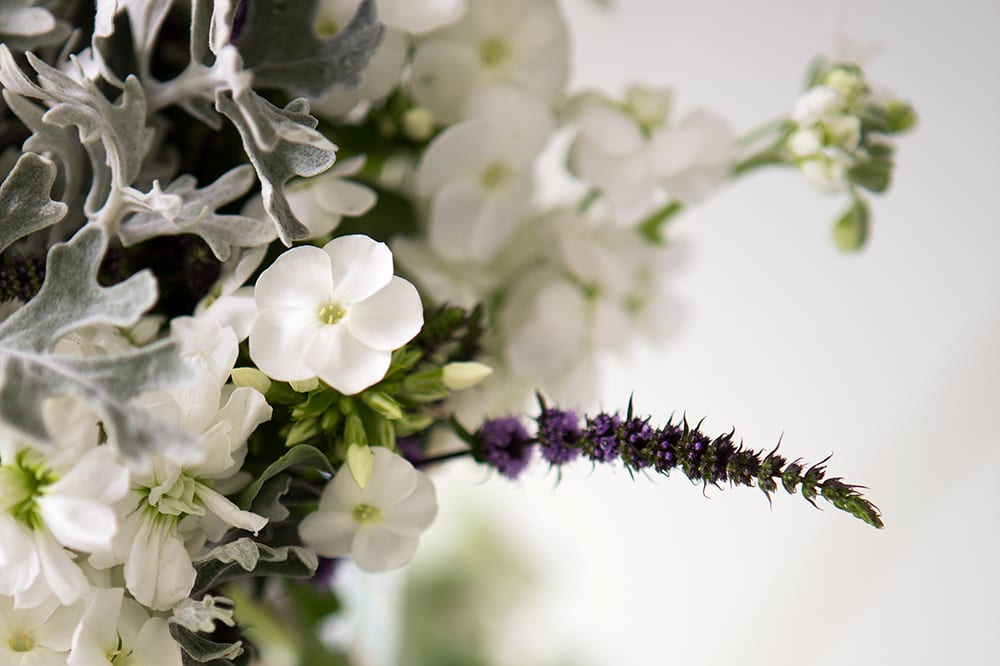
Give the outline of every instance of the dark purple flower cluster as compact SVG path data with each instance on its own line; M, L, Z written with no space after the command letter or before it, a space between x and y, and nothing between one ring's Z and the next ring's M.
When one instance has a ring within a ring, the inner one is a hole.
M530 437L518 418L511 416L485 421L475 436L478 450L474 451L474 455L479 461L494 467L502 474L515 480L526 468L530 461L532 447L534 440Z
M638 469L646 467L651 464L647 453L655 449L655 444L658 437L657 431L649 425L649 419L642 419L634 417L626 420L619 428L620 454L622 459L627 466L632 469Z
M553 465L560 465L565 464L577 458L580 453L580 444L582 435L579 415L572 411L566 410L543 408L540 414L536 419L539 445L542 457Z
M619 457L619 428L621 424L621 417L617 414L601 413L592 418L587 417L587 426L583 440L583 449L585 454L594 461L603 462L611 462Z

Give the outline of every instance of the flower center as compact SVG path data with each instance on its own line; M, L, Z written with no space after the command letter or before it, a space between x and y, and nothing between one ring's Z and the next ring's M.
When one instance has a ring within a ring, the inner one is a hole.
M17 652L29 652L33 649L34 645L33 637L24 630L15 630L9 637L9 644L12 651Z
M331 37L340 31L340 26L333 16L322 13L316 17L314 25L314 30L318 37L323 38Z
M377 507L365 504L357 504L352 513L356 522L361 523L373 523L379 521L381 514L381 510Z
M327 303L321 307L318 314L319 318L324 324L331 325L337 324L343 317L346 313L346 311L341 305L334 303Z
M500 162L493 162L482 171L480 175L480 180L483 186L487 189L496 189L509 179L512 174L511 170L504 164Z
M482 43L480 49L480 56L481 60L485 65L493 67L501 64L508 59L511 53L510 49L507 43L498 37L493 37Z
M181 473L175 481L168 488L161 484L142 489L147 493L147 501L151 508L160 514L167 516L204 515L205 509L196 498L197 481L186 473Z
M0 507L8 510L15 519L31 529L39 528L42 522L38 512L37 499L43 493L45 488L56 480L55 475L43 465L43 460L28 449L19 452L12 463L0 465Z

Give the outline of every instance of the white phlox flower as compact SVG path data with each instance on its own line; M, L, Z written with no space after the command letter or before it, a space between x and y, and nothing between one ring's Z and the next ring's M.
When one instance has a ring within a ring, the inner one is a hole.
M437 512L436 492L426 474L417 470L406 460L383 447L371 447L374 458L370 476L362 489L345 463L323 491L317 511L307 516L299 526L299 533L305 545L325 557L350 556L360 569L369 572L381 572L400 567L409 562L415 553L421 534L432 524Z
M561 94L567 81L569 44L565 21L554 0L469 0L468 9L462 18L445 28L428 34L420 40L413 59L411 87L414 99L421 105L430 109L440 122L450 124L467 117L469 96L483 87L500 82L513 85L530 93L550 106Z
M553 124L549 110L536 98L508 85L495 85L481 91L472 99L472 118L444 131L429 145L418 168L417 187L420 194L430 198L429 241L435 251L449 260L487 262L494 258L510 238L518 221L529 205L531 190L531 167L548 140Z
M37 606L53 594L63 604L71 604L84 596L91 587L76 561L73 551L88 553L108 548L119 527L114 506L128 491L129 471L117 462L111 448L100 444L97 416L81 402L67 398L55 398L43 402L43 418L55 441L52 447L38 447L25 443L14 433L6 429L0 430L0 594L12 596L17 608Z
M389 368L392 351L404 345L418 333L423 324L423 312L419 294L411 283L393 275L393 257L387 246L362 235L349 235L333 239L321 249L314 246L295 247L280 256L258 278L255 289L258 313L250 335L250 355L257 367L271 378L283 381L304 381L317 377L345 395L358 393L381 380Z
M226 497L248 481L239 471L245 458L247 437L262 423L270 419L271 409L262 395L253 388L225 385L237 356L236 333L208 318L179 318L172 321L172 335L178 342L183 358L196 376L191 384L168 390L152 391L139 397L139 402L165 419L201 437L201 458L192 462L182 462L162 456L153 456L148 468L133 470L131 490L118 507L122 517L120 530L110 550L92 555L89 562L100 569L123 563L126 588L138 602L155 610L166 610L188 596L196 578L191 558L207 541L216 541L231 527L257 533L268 521L263 517L240 509Z
M167 621L159 617L150 617L137 602L124 597L122 588L95 589L86 610L72 635L72 648L67 661L60 662L68 666L182 666L181 648L171 637Z
M0 595L0 663L4 666L67 666L67 659L72 643L73 633L79 622L83 608L83 602L71 605L62 605L57 598L49 596L34 608L18 608L11 597Z
M288 187L287 194L288 200L294 214L309 230L309 238L319 238L329 234L337 227L344 216L355 217L363 215L375 205L377 197L372 189L346 178L361 171L365 161L364 155L345 160L339 160L331 169L316 177L297 181Z
M716 114L700 109L691 112L676 124L669 124L670 91L632 86L628 90L623 104L594 93L581 94L568 105L564 116L579 130L569 154L569 168L576 176L597 188L606 201L615 220L626 225L636 224L654 207L665 201L665 191L678 201L692 203L702 200L728 176L735 149L735 135L726 121Z

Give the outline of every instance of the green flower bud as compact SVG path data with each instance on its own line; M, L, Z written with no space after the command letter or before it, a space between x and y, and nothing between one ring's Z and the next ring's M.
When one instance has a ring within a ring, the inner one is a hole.
M361 395L362 401L370 408L378 414L390 420L397 420L402 417L402 410L398 402L383 392L373 391L368 391Z
M295 422L291 427L286 437L285 446L291 447L309 440L320 434L319 424L316 419L308 419Z
M267 394L271 387L272 383L270 379L262 372L256 368L246 367L232 369L230 374L233 384L239 387L250 387L265 395Z
M368 446L368 438L362 421L360 417L357 413L353 413L347 416L344 431L344 438L348 446L354 444L362 446Z

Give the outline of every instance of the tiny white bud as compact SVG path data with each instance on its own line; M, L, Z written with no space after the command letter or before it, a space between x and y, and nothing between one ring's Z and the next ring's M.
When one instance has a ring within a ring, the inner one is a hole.
M822 140L817 131L810 129L803 129L793 133L788 139L787 145L789 150L794 157L801 158L811 156L819 152L822 147Z
M239 368L234 368L231 372L231 378L234 384L238 387L248 387L253 388L263 394L267 393L271 386L271 380L262 372L256 368L244 367Z
M473 387L483 381L493 373L493 369L485 364L474 362L453 362L446 364L443 368L443 375L442 380L446 387L453 391L458 391Z
M318 377L314 377L308 380L288 382L293 390L300 393L307 393L319 387L319 381Z
M406 137L414 141L421 142L427 141L433 135L435 127L435 118L433 114L429 109L417 106L410 109L405 112L402 118L402 122L403 132Z
M371 477L374 461L374 455L369 446L364 446L352 443L347 450L346 459L346 463L351 474L358 486L363 489Z
M671 108L672 96L669 90L632 85L627 88L625 96L625 102L629 113L640 125L651 130L663 126L666 122Z

